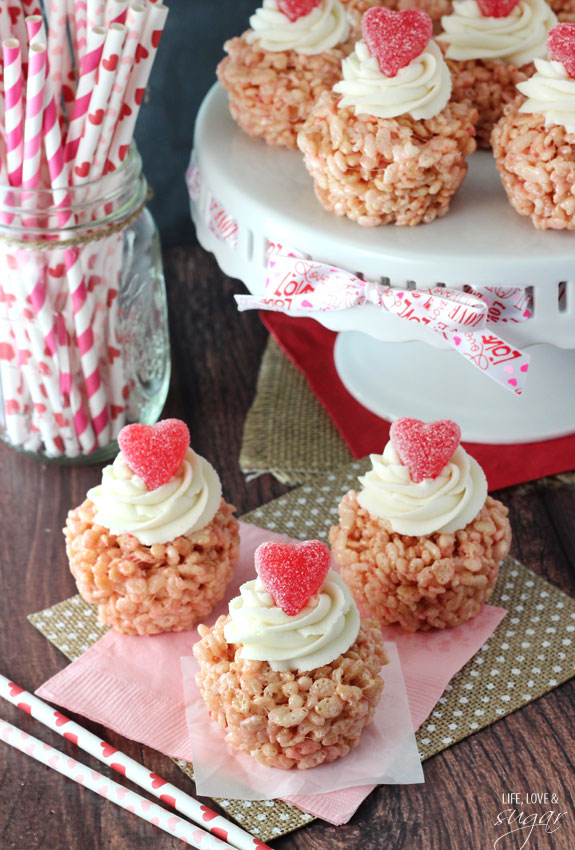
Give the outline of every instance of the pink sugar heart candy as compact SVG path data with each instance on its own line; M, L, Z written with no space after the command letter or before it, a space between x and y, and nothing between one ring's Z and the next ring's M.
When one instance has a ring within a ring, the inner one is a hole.
M456 336L453 339L455 345L458 346L460 345L462 341L460 337Z
M525 363L520 367L520 371L524 373L527 373L529 366L529 364Z
M399 70L421 55L431 38L433 25L430 16L422 9L410 9L399 12L380 7L372 7L362 17L362 34L370 54L375 58L382 73L388 77L395 77Z
M152 426L137 424L128 425L121 429L118 436L118 442L125 460L132 471L141 478L150 490L154 490L168 482L179 469L190 443L189 431L185 423L177 419L166 419Z
M567 73L571 78L575 78L575 23L558 23L549 30L547 37L547 47L550 58L563 64Z
M321 0L277 0L277 9L284 14L292 23L296 21L300 18L309 15L321 2Z
M330 561L330 551L326 544L318 540L309 540L301 543L287 544L268 542L261 544L255 551L255 569L266 590L272 597L276 606L280 607L288 616L295 616L306 606L312 596L319 590L328 572Z
M499 18L506 17L513 11L520 1L521 0L477 0L482 16L487 17Z
M426 479L435 478L441 473L453 455L460 442L461 434L459 426L451 420L443 420L427 423L415 419L404 417L393 422L390 429L390 436L391 442L402 464L408 467L412 480L417 483L421 482Z
M514 367L509 364L508 364L504 366L504 371L510 374L512 374L514 370L513 368Z

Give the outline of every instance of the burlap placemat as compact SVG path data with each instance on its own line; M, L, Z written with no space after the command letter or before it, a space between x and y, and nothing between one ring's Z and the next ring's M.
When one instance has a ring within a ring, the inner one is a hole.
M575 601L509 557L502 568L496 588L490 601L507 609L508 614L481 651L453 678L432 714L419 730L417 737L422 759L426 759L532 701L575 675ZM326 538L330 527L337 518L336 506L342 495L356 484L357 476L366 470L369 460L352 463L334 473L323 474L321 484L307 484L245 516L243 520L298 538ZM29 617L30 622L71 659L75 659L105 633L106 629L97 624L94 609L77 596ZM259 802L218 800L222 808L260 839L267 841L310 822L312 817L280 801ZM177 762L184 772L193 777L191 765Z
M314 481L319 475L342 466L352 460L353 456L328 414L311 390L305 377L284 354L274 339L270 337L261 362L255 399L246 417L239 463L245 474L254 477L267 471L284 484L298 484Z

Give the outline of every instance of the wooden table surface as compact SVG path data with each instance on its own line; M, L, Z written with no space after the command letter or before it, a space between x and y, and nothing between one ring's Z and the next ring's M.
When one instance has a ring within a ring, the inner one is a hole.
M425 763L425 786L380 787L367 799L348 825L336 828L319 821L272 843L281 850L343 848L402 850L490 850L504 829L493 826L499 812L507 807L501 796L512 792L557 794L558 805L528 807L530 814L552 808L567 812L559 829L551 835L539 827L525 846L538 850L572 850L575 846L575 679ZM187 420L194 449L209 458L221 474L225 496L237 505L240 515L287 491L268 475L247 483L238 466L243 423L255 391L258 367L267 336L255 313L237 314L231 295L242 285L223 276L211 256L198 247L166 251L165 261L173 352L173 379L165 414ZM74 583L68 571L61 529L68 509L82 501L88 488L100 479L100 467L65 468L39 464L2 445L0 449L0 529L3 553L0 574L0 625L1 671L30 691L66 665L66 659L26 621L26 616L76 593ZM0 849L5 850L140 850L181 848L181 843L3 744L0 748ZM565 476L513 488L499 494L510 508L514 535L512 555L571 595L575 594L575 486ZM190 783L168 758L87 722L87 726L183 789L194 793ZM1 703L0 716L73 755L75 748L8 704ZM515 850L526 839L526 832L500 840L495 850ZM97 770L106 768L83 753L82 758Z

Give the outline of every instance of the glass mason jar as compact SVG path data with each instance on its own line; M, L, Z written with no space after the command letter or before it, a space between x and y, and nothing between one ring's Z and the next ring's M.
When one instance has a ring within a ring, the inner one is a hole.
M110 458L117 450L116 436L123 425L132 422L155 423L163 407L169 386L170 363L166 297L158 232L146 205L148 189L138 152L134 145L122 166L92 182L70 188L29 190L0 186L0 438L18 450L46 460L64 463L97 462Z

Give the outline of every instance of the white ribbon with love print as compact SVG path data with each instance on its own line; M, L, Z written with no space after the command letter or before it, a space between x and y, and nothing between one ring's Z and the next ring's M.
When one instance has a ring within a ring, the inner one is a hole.
M225 209L222 205L214 196L210 194L207 210L207 224L212 234L220 241L229 245L235 251L238 247L238 223ZM193 150L186 174L186 183L191 200L197 203L200 198L202 183L202 177L198 166L196 154Z
M365 304L372 304L403 319L425 325L439 334L460 354L495 381L519 396L524 388L529 367L529 355L508 344L488 327L500 323L525 321L531 314L529 296L524 288L484 287L467 291L454 290L442 287L424 289L402 290L371 281L365 281L342 269L307 259L297 252L279 244L270 243L264 296L235 295L239 310L263 309L301 316L309 313L348 309Z

